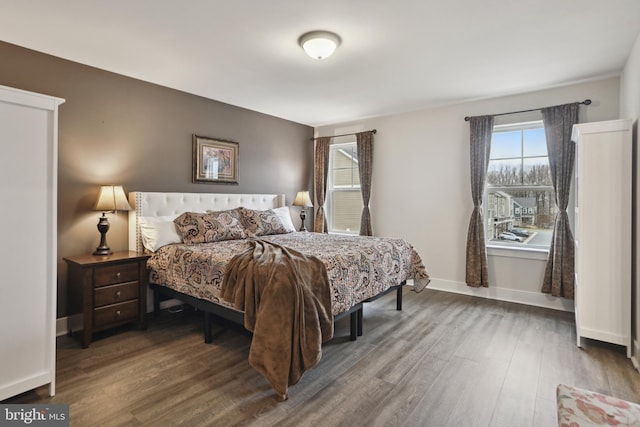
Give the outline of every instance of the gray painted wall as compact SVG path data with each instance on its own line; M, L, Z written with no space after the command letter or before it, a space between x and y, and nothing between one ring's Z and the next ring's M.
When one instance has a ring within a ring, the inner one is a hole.
M270 116L90 67L9 44L0 41L0 84L67 99L60 109L59 137L58 242L58 318L67 315L66 304L67 274L63 257L91 253L99 243L99 234L96 228L99 213L92 210L101 184L123 184L126 191L164 191L242 193L285 193L289 206L298 190L312 190L313 158L313 128ZM191 183L191 135L195 134L239 142L239 185ZM127 214L120 213L110 218L111 226L107 240L113 250L127 250ZM297 211L291 210L294 221L299 222Z

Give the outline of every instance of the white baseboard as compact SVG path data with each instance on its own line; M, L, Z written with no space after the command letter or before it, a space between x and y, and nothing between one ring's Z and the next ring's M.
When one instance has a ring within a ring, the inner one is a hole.
M83 330L83 317L81 313L73 315L56 319L56 336L66 335L71 331Z
M548 294L531 292L507 288L494 287L484 288L476 288L470 287L463 283L441 279L432 279L427 288L433 289L461 294L474 296L535 306L570 312L574 312L574 301L562 298L554 297Z
M185 303L181 301L176 299L170 299L168 300L162 301L160 304L160 308L161 310L169 308L175 306L184 304ZM153 312L153 308L151 306L151 309L148 308L147 312Z
M633 341L633 353L631 359L632 362L636 370L640 371L640 361L638 358L640 355L640 342L638 342L635 338Z

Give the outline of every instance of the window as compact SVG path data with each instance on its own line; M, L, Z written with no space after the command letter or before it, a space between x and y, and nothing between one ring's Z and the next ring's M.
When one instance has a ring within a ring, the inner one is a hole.
M356 142L330 145L329 174L327 185L327 220L329 232L359 234L361 214L363 205L360 187L357 148Z
M555 201L555 194L552 186L544 128L541 121L526 123L494 126L487 177L485 197L486 238L488 244L548 249L550 245L555 217L557 212Z

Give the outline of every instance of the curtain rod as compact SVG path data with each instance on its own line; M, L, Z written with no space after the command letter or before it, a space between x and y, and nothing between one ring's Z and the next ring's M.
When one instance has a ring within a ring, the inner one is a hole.
M518 111L495 114L491 115L493 116L498 116L514 114L541 110L543 108L533 108L535 109L530 109ZM578 102L578 104L586 105L589 105L593 102L589 99L584 100L586 101ZM466 121L470 121L471 117L467 116L463 119Z
M329 138L333 138L345 136L356 135L357 133L346 133L348 134L343 134L339 135L329 136ZM309 139L312 141L314 141L319 138L323 138L321 137L316 137ZM378 133L376 129L374 129L369 132L372 132L374 134ZM361 132L357 132L359 133Z

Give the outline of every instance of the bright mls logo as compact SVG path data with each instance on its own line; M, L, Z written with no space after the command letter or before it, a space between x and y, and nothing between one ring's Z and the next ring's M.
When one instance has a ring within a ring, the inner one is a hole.
M11 404L7 405L0 405L0 425L5 426L22 426L26 425L41 426L69 426L69 405L63 404L41 405L28 405Z

